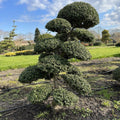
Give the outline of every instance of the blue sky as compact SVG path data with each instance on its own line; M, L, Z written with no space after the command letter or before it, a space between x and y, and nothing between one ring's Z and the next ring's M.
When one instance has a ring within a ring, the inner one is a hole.
M58 11L66 5L73 2L78 1L82 1L90 3L93 7L95 7L99 14L100 22L100 24L95 27L97 29L98 26L102 28L103 29L116 29L116 28L120 29L120 1L118 0L0 0L0 30L6 31L10 31L12 28L12 21L15 20L16 22L17 27L16 32L17 34L21 33L23 34L30 33L28 32L34 33L36 27L38 27L42 34L46 32L45 26L48 21L51 20L57 16Z

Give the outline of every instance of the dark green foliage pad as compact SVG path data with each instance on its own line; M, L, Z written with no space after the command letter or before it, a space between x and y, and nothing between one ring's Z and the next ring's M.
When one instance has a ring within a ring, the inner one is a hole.
M47 99L49 97L52 90L52 86L48 84L47 84L45 85L44 85L37 87L31 91L28 97L28 100L33 103L40 103Z
M42 69L41 70L46 72L49 73L57 74L61 72L62 70L62 72L67 70L68 65L70 65L68 61L60 56L58 55L49 55L44 57L40 59L39 58L39 62L37 66L40 68L38 69Z
M73 93L60 87L59 88L54 90L53 93L53 98L55 103L62 106L72 106L78 102L79 98L80 97L78 97Z
M20 75L19 77L19 81L22 83L32 83L30 82L35 81L41 78L41 79L46 77L46 73L42 71L35 65L36 66L31 66L26 68Z
M60 41L58 39L54 38L51 38L47 39L43 39L41 40L35 45L34 50L35 51L39 52L37 53L46 52L50 52L55 50L55 48L56 50L58 46L59 48Z
M97 12L90 4L82 2L75 2L66 6L62 9L59 12L57 17L59 18L63 18L69 21L74 29L76 27L81 28L85 28L87 29L96 25L99 23L99 17Z
M71 28L71 24L66 20L61 18L57 18L55 19L54 19L48 22L45 27L49 30L55 32L62 33L66 33L70 32Z
M89 52L84 46L85 45L80 44L80 42L78 41L66 41L68 42L64 42L63 46L62 44L62 49L65 54L65 56L68 56L68 58L76 58L82 60L88 60L92 57L91 56Z
M62 76L66 83L70 84L69 85L72 89L77 91L80 95L84 94L88 94L91 93L91 87L89 83L82 77L77 75L71 74L65 74L67 75L62 75Z
M87 30L85 29L83 29L77 28L73 30L73 35L77 37L81 42L94 42L95 38L93 34Z

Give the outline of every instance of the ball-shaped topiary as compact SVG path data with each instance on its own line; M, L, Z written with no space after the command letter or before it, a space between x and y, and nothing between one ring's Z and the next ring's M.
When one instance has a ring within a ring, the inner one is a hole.
M64 53L65 53L65 57L66 56L69 58L76 58L82 60L88 60L92 57L91 56L90 54L84 46L85 45L80 44L80 42L78 41L66 41L68 42L64 42L64 43L61 47Z
M55 32L62 33L66 33L70 32L71 28L71 24L66 20L61 18L57 18L55 19L54 19L48 22L45 27L49 30Z
M97 12L90 4L83 2L75 2L66 6L62 9L59 12L57 18L62 18L68 20L71 24L74 29L76 27L81 28L85 28L87 29L96 25L99 23L99 17Z

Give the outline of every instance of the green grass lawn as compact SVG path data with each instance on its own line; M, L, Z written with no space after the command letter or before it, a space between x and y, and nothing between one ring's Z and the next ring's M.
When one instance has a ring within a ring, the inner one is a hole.
M11 69L20 68L24 68L31 65L35 65L38 61L38 56L40 55L23 55L25 56L21 55L23 56L19 56L5 57L4 55L0 55L0 71Z
M107 58L108 57L120 57L120 47L89 47L88 49L90 52L92 56L92 59Z
M35 65L38 61L38 59L39 55L29 55L19 56L5 57L4 55L0 55L0 71L11 69L20 68L24 68L31 65ZM87 47L87 48L90 52L92 56L92 59L96 59L110 57L120 57L120 47L108 47L104 46L106 47ZM79 60L72 59L69 61L74 62Z

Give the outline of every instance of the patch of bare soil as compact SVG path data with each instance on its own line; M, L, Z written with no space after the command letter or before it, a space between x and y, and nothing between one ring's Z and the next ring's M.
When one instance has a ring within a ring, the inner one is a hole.
M74 63L72 63L72 64L77 66L82 72L86 74L85 79L90 83L93 90L93 94L86 96L81 96L80 95L79 102L75 108L71 110L72 109L63 109L56 112L52 112L54 111L47 105L47 106L43 104L31 105L31 104L27 106L10 111L2 113L1 116L0 120L120 120L120 83L119 83L112 78L112 71L116 68L120 66L120 58L116 58L114 57L112 58L108 58L93 60ZM16 92L17 91L9 91L12 93L7 93L0 95L0 104L4 107L0 107L0 111L7 109L24 105L28 103L29 103L26 98L30 90L30 88L23 88ZM11 87L18 86L19 86L20 83L16 85L14 83L13 85L5 84L3 81L16 81L17 78L18 80L19 74L25 69L18 69L14 70L11 70L0 72L0 87L2 88L3 82L5 87L6 86Z

